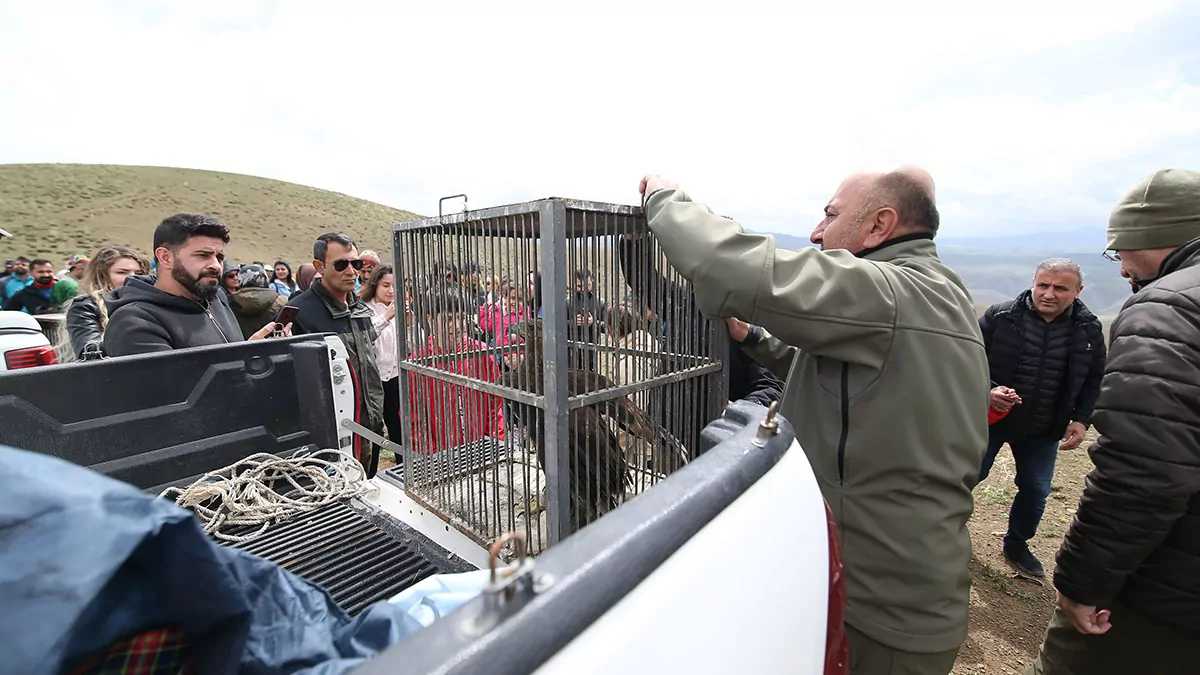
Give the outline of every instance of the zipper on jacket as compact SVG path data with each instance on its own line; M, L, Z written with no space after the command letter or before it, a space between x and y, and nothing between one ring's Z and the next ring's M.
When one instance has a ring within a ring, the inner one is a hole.
M839 477L839 484L844 484L844 467L845 451L848 437L849 427L849 400L848 383L849 363L843 363L841 375L841 430L838 448L837 457Z
M222 337L225 343L229 343L229 340L215 320L215 317L212 313L210 307L205 307L205 312L214 326Z

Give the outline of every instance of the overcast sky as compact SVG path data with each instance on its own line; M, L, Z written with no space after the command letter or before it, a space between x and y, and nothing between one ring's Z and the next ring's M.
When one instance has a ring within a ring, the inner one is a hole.
M647 171L671 175L695 197L757 229L807 235L841 178L851 170L906 162L926 165L937 179L944 237L1094 228L1098 248L1107 214L1121 192L1148 171L1169 165L1200 170L1200 10L1186 3L1151 0L987 3L1005 14L980 15L955 2L879 2L838 2L837 12L803 13L778 4L687 2L646 11L647 2L607 3L605 15L566 16L554 2L519 10L516 3L462 3L463 17L414 15L402 2L203 1L53 2L4 0L0 10L0 162L71 162L182 166L260 175L330 189L423 213L436 212L438 197L465 191L479 207L556 195L635 204L637 180Z

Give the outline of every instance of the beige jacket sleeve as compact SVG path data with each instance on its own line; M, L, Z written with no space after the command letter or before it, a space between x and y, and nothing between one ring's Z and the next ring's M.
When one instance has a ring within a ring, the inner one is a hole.
M669 262L692 283L698 308L706 317L735 317L762 326L783 345L770 340L753 352L766 365L790 355L789 344L813 355L880 368L891 343L896 314L896 293L877 262L861 259L846 251L823 252L815 248L778 250L773 236L748 233L735 221L714 214L708 207L692 202L682 190L672 189L656 191L646 203L648 226L660 241Z

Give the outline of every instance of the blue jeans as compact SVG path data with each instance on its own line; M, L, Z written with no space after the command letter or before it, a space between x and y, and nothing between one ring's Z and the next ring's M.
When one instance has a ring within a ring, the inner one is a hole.
M979 480L983 481L988 475L1000 448L1007 442L1012 450L1016 466L1015 486L1019 489L1010 510L1008 530L1004 538L1004 547L1022 547L1035 535L1044 511L1046 499L1050 491L1058 450L1059 438L1025 437L1002 434L993 429L989 435L989 444L982 466Z

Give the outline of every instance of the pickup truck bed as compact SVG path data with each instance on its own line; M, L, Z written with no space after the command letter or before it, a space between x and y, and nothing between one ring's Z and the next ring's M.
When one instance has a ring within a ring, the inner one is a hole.
M319 335L191 350L26 370L8 373L0 383L0 444L58 456L157 494L168 486L189 484L201 475L260 451L285 455L301 449L347 447L352 440L339 424L353 408L353 400L344 398L345 388L332 382L332 347ZM435 573L473 570L476 566L446 551L424 535L384 513L367 499L350 499L270 528L264 535L234 546L260 555L325 588L352 615L376 600L387 598Z

